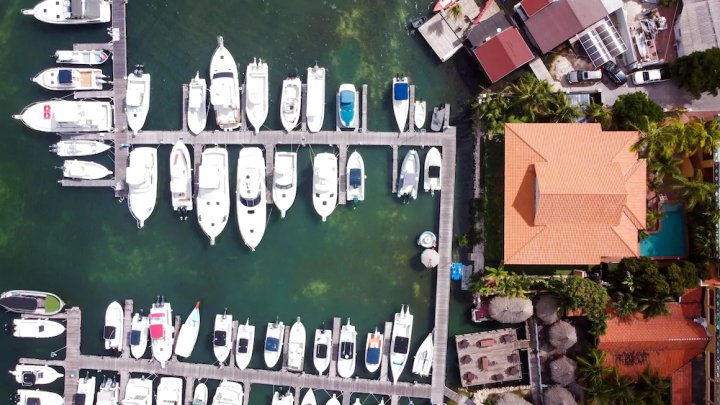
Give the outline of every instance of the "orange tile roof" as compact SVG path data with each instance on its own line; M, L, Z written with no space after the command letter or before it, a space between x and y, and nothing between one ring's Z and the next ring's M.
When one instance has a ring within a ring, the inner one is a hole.
M679 369L671 376L672 382L671 391L672 405L688 405L692 404L692 363L688 362Z
M637 230L645 227L646 209L646 162L629 149L639 136L637 131L602 131L600 124L505 124L505 173L504 260L506 264L597 264L605 257L620 257L637 256L639 252Z

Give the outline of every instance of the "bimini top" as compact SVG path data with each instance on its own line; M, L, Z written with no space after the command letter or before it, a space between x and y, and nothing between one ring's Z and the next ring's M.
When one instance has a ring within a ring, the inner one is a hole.
M15 296L11 297L0 298L0 305L5 307L12 308L18 311L35 311L38 307L38 300L35 298L20 296Z
M409 84L405 82L400 82L402 83L395 83L394 86L394 96L395 100L408 100L409 98Z
M431 165L429 168L428 173L430 178L439 178L440 176L440 167L438 166Z
M354 354L354 343L352 342L341 342L341 358L346 359L347 359L351 358Z
M213 342L215 346L225 346L226 344L226 332L217 330L214 333L214 342Z
M273 352L277 352L279 347L279 342L278 338L270 337L266 339L265 350Z
M72 83L72 74L71 70L64 69L60 69L58 72L58 82L61 84L68 84Z
M142 332L139 330L133 330L131 331L130 340L130 344L134 346L138 346L141 342L141 338Z
M316 349L315 356L319 358L323 358L323 359L327 357L328 346L325 344L318 344L317 346L316 344Z
M241 338L240 340L239 338L237 345L237 349L238 353L247 353L248 351L249 344L249 340L245 338Z
M349 180L350 186L356 188L361 186L362 180L362 171L359 169L351 169L349 175Z
M162 324L151 324L149 328L150 332L150 335L152 339L158 339L163 338L164 334L164 328Z
M409 340L407 337L397 336L396 339L395 344L393 348L393 352L398 353L408 353L409 345Z
M368 348L367 350L366 359L369 364L378 364L380 361L381 352L380 348L376 348L372 347L374 348Z
M104 327L104 331L103 333L104 339L114 339L116 334L116 328L113 326L106 326Z

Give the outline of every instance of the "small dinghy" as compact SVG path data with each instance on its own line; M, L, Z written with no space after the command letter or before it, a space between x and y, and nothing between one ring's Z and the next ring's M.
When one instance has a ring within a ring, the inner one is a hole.
M187 220L187 211L192 211L193 207L192 192L192 176L191 172L192 168L188 149L182 141L177 141L172 149L170 156L170 181L171 199L173 210L177 213L181 220Z
M95 155L106 151L110 149L112 145L97 141L85 140L64 140L50 146L49 150L61 157L79 157Z
M392 79L393 110L399 130L402 133L405 129L407 123L409 110L409 87L408 78L404 76L399 76Z
M255 326L249 324L249 319L247 319L245 324L239 325L237 333L236 346L236 354L235 358L237 367L242 370L247 368L252 357L255 333Z
M346 172L346 179L347 201L353 201L356 205L358 201L364 201L365 193L365 171L364 162L361 155L356 150L348 157Z
M18 389L17 392L16 401L17 405L63 405L64 401L61 395L51 392L38 390Z
M370 373L374 373L380 367L384 337L376 328L375 333L369 333L367 334L365 362L366 368Z
M130 342L130 347L131 353L134 358L139 359L143 356L146 351L148 343L149 318L142 316L138 313L134 313L131 323Z
M31 80L46 89L56 91L102 90L103 86L106 82L101 69L87 68L49 68L39 73Z
M431 130L437 132L441 131L444 123L445 117L445 111L444 107L434 107L433 112L431 123Z
M267 367L272 368L276 365L281 356L285 327L283 323L276 320L276 323L268 323L266 332L266 336L264 350L264 360Z
M313 354L313 363L316 370L321 375L328 369L331 359L332 337L332 331L323 328L315 331Z
M208 390L207 386L203 383L198 383L194 390L194 393L191 405L208 405Z
M104 345L106 350L115 350L119 352L123 351L124 333L123 327L124 311L120 304L116 300L107 307L105 315L105 324L103 330Z
M66 160L62 167L64 177L72 179L87 180L95 180L104 178L112 174L110 170L98 163L89 161L73 160Z
M215 357L219 363L224 364L230 354L232 343L232 315L227 314L227 309L225 309L224 314L216 314L213 336L213 349Z
M408 151L402 162L398 183L397 194L398 198L409 199L416 199L417 197L418 185L420 173L420 159L415 149Z
M135 136L141 130L145 123L150 106L151 86L151 76L143 71L143 66L138 66L133 73L127 76L126 110L128 126L132 131Z
M197 72L195 77L191 81L188 87L187 123L189 131L196 135L205 129L207 121L207 83L205 79L199 77L199 72Z
M254 128L254 132L257 134L263 125L267 117L268 111L268 78L269 72L268 65L260 59L255 58L253 62L248 65L245 78L245 106L247 118L250 125Z
M10 371L10 374L14 376L17 383L23 386L43 385L51 383L64 376L53 368L48 366L24 365L20 364L16 366L14 370Z
M441 191L441 170L442 160L440 152L436 147L432 147L428 152L425 158L424 167L424 190L434 196L434 191Z
M65 332L65 326L57 322L44 319L13 319L13 336L21 338L50 338L58 336Z
M176 341L174 352L177 356L186 358L191 355L198 338L200 323L200 315L199 308L200 302L198 301L193 309L186 319L179 331Z
M109 56L105 51L99 50L78 51L70 50L59 50L55 52L56 63L61 64L86 65L90 65L90 66L102 64L108 60Z
M282 87L280 113L283 127L288 133L295 129L299 121L301 109L301 93L302 83L300 79L296 77L289 77L283 81Z
M426 118L426 101L415 101L414 106L414 121L415 125L418 129L422 129L424 125Z
M303 371L306 340L306 330L299 317L298 316L296 321L293 325L290 330L288 345L288 352L287 367L288 371L297 372L301 372Z
M292 206L296 196L297 190L297 152L275 152L272 192L273 198L273 202L280 211L282 219L286 213Z
M417 375L422 377L426 377L430 375L430 371L432 367L434 353L433 340L433 333L430 333L423 342L417 352L413 363L412 372Z
M319 132L322 128L324 119L325 105L325 83L326 69L316 65L307 69L307 81L306 112L307 128L309 132Z
M0 294L0 306L6 310L11 312L37 315L42 316L54 315L60 312L63 308L65 304L58 296L52 293L28 290L11 290Z

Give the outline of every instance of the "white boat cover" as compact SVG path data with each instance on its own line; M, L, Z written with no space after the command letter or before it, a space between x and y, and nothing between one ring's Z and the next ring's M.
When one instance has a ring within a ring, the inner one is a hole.
M131 185L136 186L143 184L150 175L149 171L144 168L135 167L131 166L127 166L126 179L127 184Z
M220 186L220 169L217 167L203 167L202 164L200 168L199 181L199 187L207 189L218 189Z

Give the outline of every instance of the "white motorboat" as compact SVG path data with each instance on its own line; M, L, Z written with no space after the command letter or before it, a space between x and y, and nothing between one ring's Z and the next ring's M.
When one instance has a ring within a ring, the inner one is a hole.
M46 23L66 25L106 23L110 22L111 18L111 0L43 0L31 9L21 9L22 15L32 15L38 20Z
M307 96L306 114L307 128L309 132L319 132L322 128L324 119L325 105L325 83L326 69L316 65L307 69Z
M136 219L138 228L142 228L145 222L153 212L157 196L157 149L149 147L139 147L133 149L129 154L129 162L126 174L126 181L128 185L128 205L132 216Z
M215 317L213 336L213 350L215 357L219 363L224 364L228 357L232 348L232 315L228 314L226 308L223 314L217 314Z
M273 323L268 323L266 332L266 336L264 348L264 360L267 367L272 368L276 365L281 355L285 328L283 322L277 321Z
M187 219L187 212L193 210L192 189L192 166L188 149L184 143L179 140L172 148L170 156L170 182L171 200L173 209L180 217L183 220Z
M199 300L181 327L176 340L174 352L177 356L186 358L191 356L198 337L200 325L200 316L199 307L200 303Z
M192 405L208 405L208 390L207 386L203 383L199 383L195 386L193 398L191 404Z
M32 80L42 87L49 90L64 91L93 90L101 90L106 82L101 69L87 68L62 68L58 67L44 70L36 75Z
M428 152L425 158L424 167L424 190L431 193L433 196L435 191L441 191L441 172L442 160L440 151L436 147L432 147Z
M270 405L294 405L294 397L293 392L289 390L285 394L275 391Z
M236 344L236 353L235 358L237 367L241 369L241 370L247 368L252 357L255 334L255 326L249 324L249 319L247 319L245 324L239 325L237 333Z
M17 364L14 370L10 371L10 374L14 376L17 383L23 386L43 385L51 383L58 379L63 377L64 375L53 368L48 366L41 366Z
M199 77L199 72L196 72L196 76L190 81L188 88L187 121L188 128L190 132L196 135L203 131L205 129L207 122L207 83L205 79Z
M75 405L94 405L95 395L96 378L94 376L92 377L87 376L78 380L78 386L76 394L73 395L72 402Z
M331 360L332 342L332 331L324 328L315 330L313 354L313 363L316 370L321 376L328 368Z
M0 306L6 310L11 312L38 315L39 316L48 316L57 314L62 310L65 304L57 295L48 292L28 290L10 290L0 294Z
M296 77L289 77L283 80L282 87L280 112L281 122L283 127L287 132L291 132L298 124L300 116L302 99L301 94L302 83L300 78Z
M430 126L431 130L437 132L441 131L444 124L445 118L445 110L444 106L442 106L433 108L433 113Z
M228 154L225 148L209 148L204 150L199 170L199 178L197 196L197 212L199 225L210 240L210 244L214 245L217 237L225 227L228 219L230 204L228 169Z
M102 179L112 174L112 171L111 171L101 164L92 161L72 160L66 160L63 164L62 169L64 177L72 179L91 180Z
M119 399L119 383L114 379L108 379L106 378L101 384L97 393L96 398L96 405L118 405Z
M414 106L414 121L415 125L418 129L422 129L424 125L426 118L426 101L415 101Z
M123 405L153 405L153 380L142 378L129 378L125 390L125 397L122 402Z
M65 326L57 322L44 319L13 319L13 336L21 338L50 338L58 336L65 332Z
M350 320L349 318L347 324L341 327L339 341L339 350L337 364L337 371L339 376L343 378L351 378L355 371L356 361L356 340L357 334L354 326L350 324Z
M297 372L301 372L303 371L306 342L306 330L299 317L298 316L296 321L291 328L289 334L287 367L288 371Z
M315 156L313 168L313 206L324 222L327 218L334 210L337 204L338 184L338 168L337 157L331 153L320 153Z
M359 99L358 92L353 84L341 84L338 91L336 99L336 107L337 111L336 122L336 129L346 131L358 131L359 113L358 115Z
M113 108L110 102L98 101L79 101L50 100L37 102L27 106L21 113L13 116L13 118L20 120L30 128L42 132L65 133L69 134L87 132L110 132L113 128Z
M313 391L314 390L310 388L303 397L300 405L317 405L317 401Z
M164 297L160 297L157 302L152 305L149 316L149 329L151 341L152 354L156 361L160 363L163 369L166 362L170 359L173 350L174 332L171 304L164 301Z
M148 317L141 316L139 313L135 313L131 321L130 344L130 350L133 357L137 359L142 358L146 351L148 342L149 328L149 321Z
M248 120L253 127L257 134L267 118L268 112L268 80L269 70L267 64L255 58L253 62L248 65L245 78L245 107Z
M383 334L378 332L377 327L374 333L368 333L366 343L365 364L366 368L370 373L374 373L379 368L382 356L382 351L384 339Z
M215 392L212 403L214 405L242 405L244 394L242 385L240 383L224 380L223 380L218 387Z
M61 157L73 157L90 156L104 152L110 149L112 145L97 141L85 140L62 140L53 145L50 146L50 151L55 153Z
M420 173L420 160L417 151L413 150L408 151L402 162L398 182L398 190L397 194L398 198L417 199L418 185Z
M415 356L412 368L413 373L422 377L426 377L430 375L431 368L432 368L434 352L433 339L433 333L431 332L422 343Z
M238 128L241 122L240 100L239 87L239 80L237 66L234 59L228 50L224 46L224 41L222 36L217 36L218 45L212 57L209 68L210 76L210 100L215 112L216 123L221 129L226 131Z
M284 218L286 213L292 206L296 196L297 188L297 152L275 152L274 162L273 185L272 191L273 197L273 202L280 211L282 217Z
M331 398L326 402L326 405L340 405L340 401L337 399L336 394L333 393Z
M38 390L18 389L16 400L17 405L64 405L64 399L58 394L51 392Z
M347 196L347 200L356 202L359 201L364 201L365 193L365 171L364 162L359 152L354 151L349 157L347 161L346 176L347 186L346 184Z
M104 345L106 350L115 350L122 353L124 340L124 330L123 326L124 322L124 311L120 304L116 301L115 301L108 305L105 314L105 324L103 330Z
M256 147L248 147L241 149L238 157L236 185L236 211L239 230L244 243L253 251L259 244L264 234L266 226L266 212L267 208L266 199L265 166L265 161L262 150Z
M56 63L61 64L86 65L99 65L108 60L109 56L105 51L99 50L86 50L82 51L68 50L59 50L55 52Z
M161 377L156 393L156 405L183 405L182 395L183 397L183 379L176 377Z
M407 77L403 76L394 77L392 83L393 110L399 130L402 133L405 129L407 123L409 110L409 85Z
M413 319L413 315L410 313L409 308L403 305L400 312L395 314L392 332L392 338L390 352L390 365L392 374L393 382L397 382L405 366L408 358L410 341L412 333Z
M151 84L151 76L142 70L142 66L138 66L133 73L127 76L126 110L128 127L136 134L141 130L144 125L150 108Z

